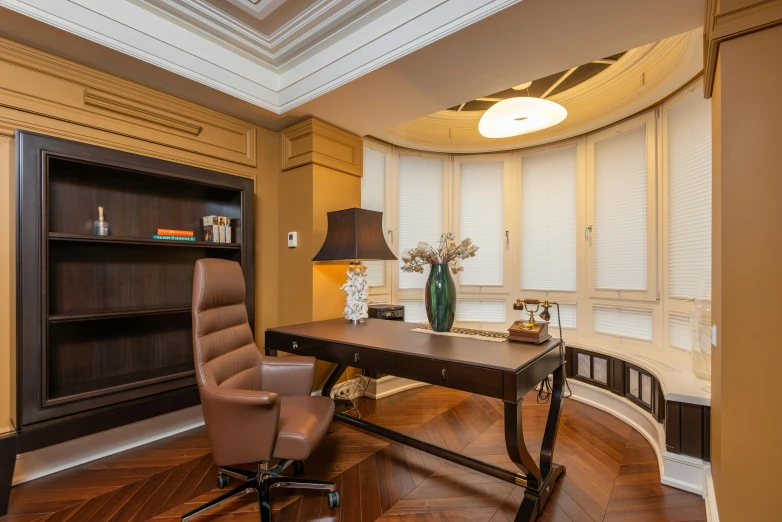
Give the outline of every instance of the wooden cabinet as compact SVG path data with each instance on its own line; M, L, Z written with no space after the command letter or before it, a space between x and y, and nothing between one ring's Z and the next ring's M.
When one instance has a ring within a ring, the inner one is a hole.
M19 450L23 452L198 404L194 375L190 307L195 260L212 257L238 261L244 269L247 288L246 304L251 322L254 317L253 235L253 180L246 179L123 152L22 132L17 134L18 196L18 384L18 419L21 430ZM232 218L234 243L204 243L201 222L204 215L220 215ZM158 228L194 230L196 242L170 242L152 239ZM110 236L92 235L98 206L104 206Z

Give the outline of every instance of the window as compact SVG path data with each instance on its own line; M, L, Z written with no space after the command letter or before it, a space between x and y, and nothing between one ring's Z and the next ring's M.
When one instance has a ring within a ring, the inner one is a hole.
M587 145L588 165L591 181L591 195L588 199L590 224L589 243L592 253L588 257L588 276L591 280L590 294L595 297L608 297L641 300L656 300L656 250L655 207L656 203L655 170L655 120L653 112L589 136Z
M593 310L593 328L595 332L619 337L644 341L653 341L653 314L651 310L646 309L623 307L617 307L606 305L594 305Z
M421 240L435 246L445 229L444 216L444 186L445 162L443 158L435 157L399 155L399 247L398 256L401 264L401 254L406 250L415 247ZM399 272L399 289L422 289L428 276L428 269L423 274Z
M578 326L576 320L577 306L575 303L563 303L559 302L559 313L561 313L561 325L563 329L574 329ZM550 333L558 338L559 318L558 310L556 306L552 306L549 310L551 317L549 327L549 333Z
M457 299L456 316L456 321L463 322L490 323L498 323L502 324L506 323L506 313L507 309L505 300L483 300Z
M468 238L479 247L478 256L462 261L465 270L458 275L459 286L492 286L502 290L505 282L505 274L508 238L506 234L504 211L505 204L506 165L510 158L506 155L489 155L454 159L456 192L454 210L458 226L456 230L458 242ZM471 289L467 291L478 291L486 289Z
M668 319L668 343L670 347L685 350L690 350L691 346L691 328L689 316L681 314L669 314Z
M405 312L405 322L420 323L424 323L428 322L424 300L400 300L399 304L405 307L404 314Z
M522 156L521 194L521 289L526 290L553 291L576 291L576 224L577 202L577 162L576 145Z
M363 175L361 179L361 207L373 211L383 212L383 227L384 235L387 231L386 208L386 188L387 154L365 146L363 150ZM367 273L367 279L370 287L386 287L386 261L364 261L368 268Z
M703 87L697 87L690 92L686 92L665 108L667 172L667 229L668 297L672 299L711 299L711 223L712 215L711 110L709 100L703 99Z

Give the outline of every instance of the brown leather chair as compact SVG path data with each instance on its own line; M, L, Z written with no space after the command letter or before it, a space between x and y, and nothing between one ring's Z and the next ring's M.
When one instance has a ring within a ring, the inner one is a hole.
M334 404L330 397L310 396L314 374L315 358L298 356L274 357L261 355L254 342L245 304L245 282L240 265L236 262L218 259L203 259L196 262L195 268L192 303L194 361L206 428L214 460L219 469L218 488L228 486L228 475L243 479L242 484L183 516L185 520L250 489L258 492L262 522L271 522L270 491L272 487L289 487L328 490L329 508L339 506L339 496L333 482L284 477L280 474L292 463L298 475L303 469L303 462L327 433L334 414ZM259 463L257 473L233 467L248 463Z

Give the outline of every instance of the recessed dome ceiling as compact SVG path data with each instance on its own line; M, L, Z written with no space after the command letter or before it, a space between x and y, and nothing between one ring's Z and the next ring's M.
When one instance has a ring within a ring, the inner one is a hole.
M622 52L609 57L591 62L532 81L525 89L517 89L511 88L449 108L448 110L460 112L465 111L487 111L491 106L500 101L509 98L521 96L528 96L538 98L544 98L561 93L586 81L615 64L626 52Z
M461 153L471 153L510 150L545 144L591 132L653 106L700 74L702 70L702 29L698 29L637 48L532 81L527 94L526 87L518 91L511 88L388 128L373 136L397 146L426 151ZM567 111L567 118L559 124L542 130L508 138L493 139L482 136L478 129L479 121L487 109L499 101L515 95L542 97L562 105Z

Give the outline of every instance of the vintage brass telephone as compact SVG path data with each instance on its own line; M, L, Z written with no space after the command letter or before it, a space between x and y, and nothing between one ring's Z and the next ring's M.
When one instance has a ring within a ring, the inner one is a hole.
M547 300L529 299L517 299L513 306L514 310L520 310L530 315L526 320L515 321L509 330L509 340L537 344L547 341L552 336L548 334L548 322L551 317L549 308L557 304ZM537 322L535 318L536 313L545 322ZM538 314L542 306L543 311Z

